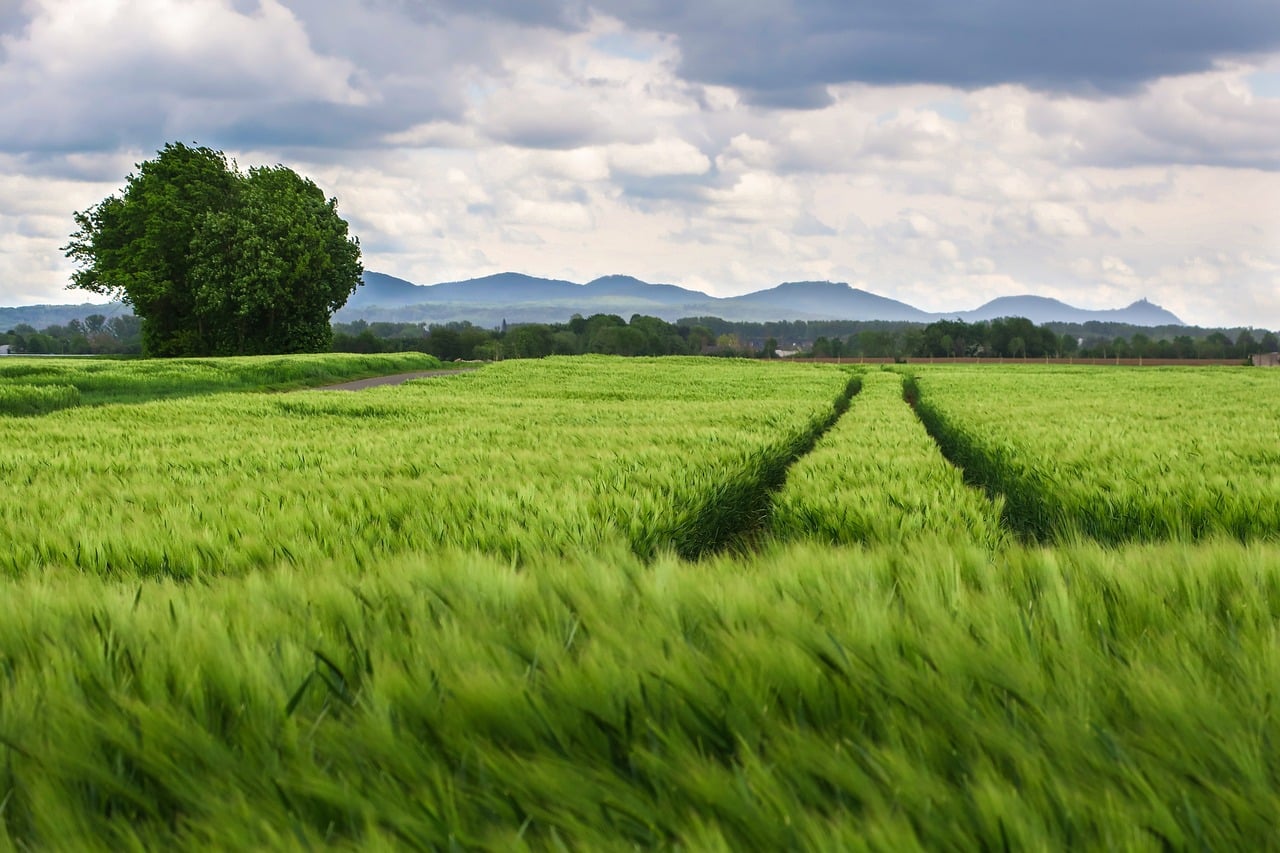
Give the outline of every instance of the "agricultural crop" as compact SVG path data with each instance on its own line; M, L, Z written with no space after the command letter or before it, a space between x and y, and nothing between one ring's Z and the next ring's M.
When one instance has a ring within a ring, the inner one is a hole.
M951 540L972 540L995 548L1005 536L1000 517L1000 503L965 485L960 472L941 456L936 445L903 398L903 378L894 372L872 371L860 377L860 389L848 411L811 452L789 470L786 486L775 498L771 524L775 535L783 539L808 538L830 543L899 543L927 534Z
M914 368L921 415L946 452L973 481L1004 497L1009 524L1027 535L1042 540L1082 537L1111 542L1170 539L1189 540L1225 535L1244 540L1280 538L1280 372L1257 370L1165 368L1121 372L1106 368L1042 368L1027 366L1012 370Z
M72 407L35 417L0 417L0 541L0 849L165 849L1261 849L1271 845L1280 804L1280 724L1272 695L1280 677L1280 543L1211 530L1194 542L1086 542L1084 525L1051 547L1016 542L996 522L1025 532L1026 498L1000 489L1022 481L981 479L994 498L962 485L902 398L905 386L937 436L981 437L1012 460L1072 460L1082 496L1114 457L1088 449L1102 422L1084 402L1092 395L1111 401L1115 425L1155 405L1141 380L1197 399L1190 412L1266 407L1267 379L1238 372L1169 372L922 369L913 384L890 372L704 359L579 359L503 362L471 373L352 393L232 391L140 402ZM1252 438L1169 473L1167 491L1263 447ZM969 417L1003 407L1032 421L1031 385L1059 431ZM1210 444L1218 420L1186 420L1180 446ZM88 393L65 374L46 383ZM1091 432L1071 435L1069 411Z
M767 510L767 488L780 482L786 467L833 418L850 376L832 367L797 365L764 375L751 363L592 359L500 364L469 374L347 394L308 391L288 395L232 394L58 412L39 420L0 419L0 468L15 499L0 503L0 571L18 575L55 564L102 575L198 575L242 572L279 563L301 565L341 555L359 565L373 565L387 553L455 547L497 552L515 560L533 552L562 552L618 539L646 556L666 547L691 555L727 544L728 539L759 521Z
M79 389L71 385L52 384L38 385L16 384L2 384L0 388L0 414L9 415L37 415L79 405L81 397Z
M24 415L41 414L82 404L133 402L238 390L281 390L326 384L372 376L441 368L441 363L433 356L417 353L381 355L300 355L253 358L125 360L5 357L0 362L0 415Z
M0 840L40 849L389 847L752 848L1258 849L1270 845L1280 804L1280 727L1273 696L1280 672L1274 625L1280 613L1280 549L1220 542L1211 546L1072 547L1051 551L934 544L864 550L798 546L692 564L667 555L649 563L620 548L535 560L518 567L501 558L445 553L390 557L370 571L339 560L199 582L110 583L79 572L52 572L3 582L0 598Z

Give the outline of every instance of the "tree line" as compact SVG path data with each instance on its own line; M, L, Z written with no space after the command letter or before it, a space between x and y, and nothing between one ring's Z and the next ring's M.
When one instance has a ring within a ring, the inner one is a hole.
M764 354L730 334L717 335L705 326L680 322L673 324L656 317L634 314L629 322L618 315L599 314L588 317L576 315L566 323L503 324L501 328L487 329L464 321L426 326L415 323L366 322L334 323L333 351L370 353L414 350L432 354L444 360L494 360L594 353L627 356L650 356L708 354L732 356L758 356Z
M1025 318L1014 317L968 323L958 320L933 322L916 333L909 334L904 342L907 355L918 357L1062 358L1067 357L1098 358L1233 359L1246 359L1254 353L1275 351L1280 343L1273 331L1260 332L1256 337L1249 329L1240 330L1232 337L1222 330L1211 331L1180 329L1181 334L1156 339L1146 332L1133 330L1130 335L1111 335L1089 328L1092 324L1048 324L1037 326Z
M1028 358L1034 357L1232 359L1280 349L1276 332L1244 328L1220 329L1180 326L1145 327L1093 320L1083 324L1055 322L1038 325L1025 318L1004 318L970 323L958 320L942 320L927 324L904 321L777 321L764 323L729 321L708 316L679 321L706 326L713 334L734 336L751 350L760 350L770 338L779 341L780 350L797 352L800 356L887 358L957 357Z
M970 323L949 319L928 324L876 321L786 321L759 323L727 321L712 317L689 318L672 323L638 314L627 321L617 315L600 315L585 318L578 316L563 324L519 324L491 330L466 323L431 325L358 321L334 325L334 351L375 352L418 350L449 360L519 358L596 353L639 356L701 354L747 357L775 357L779 354L823 358L916 358L939 357L1042 358L1047 357L1118 358L1245 359L1256 352L1275 352L1280 346L1275 333L1239 330L1232 336L1221 330L1176 327L1182 334L1157 339L1136 329L1129 335L1110 336L1089 324L1047 324L1038 326L1025 318L1006 318Z
M617 315L601 314L557 324L515 324L489 329L464 322L432 324L353 321L333 325L332 351L370 353L421 351L449 360L489 360L597 353L629 356L712 355L761 358L782 355L828 358L1026 357L1244 359L1255 353L1280 351L1276 332L1251 330L1207 330L1194 327L1171 327L1157 338L1156 330L1091 323L1035 325L1022 317L977 322L939 321L928 325L882 321L784 321L761 323L727 321L712 317L688 318L672 323L637 313L628 321ZM142 353L141 320L129 314L110 318L97 314L39 330L22 323L0 335L0 345L8 344L14 353L134 355Z
M65 324L53 324L38 330L30 324L18 324L0 335L0 346L8 345L14 353L48 354L137 355L142 354L142 321L134 315L120 315L108 318L101 314L92 314L82 319L73 319Z

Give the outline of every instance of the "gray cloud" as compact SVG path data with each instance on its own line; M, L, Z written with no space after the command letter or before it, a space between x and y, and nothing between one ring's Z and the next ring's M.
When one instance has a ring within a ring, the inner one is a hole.
M27 21L27 16L22 7L21 0L0 0L0 65L4 62L8 54L8 41L15 35L21 32Z
M573 105L563 105L558 109L545 109L536 104L523 105L513 104L486 122L485 128L490 137L498 142L523 148L544 149L572 149L602 141L603 135L603 119Z
M621 187L625 199L639 209L652 212L666 207L673 203L688 205L701 203L707 188L725 184L718 175L710 174L705 176L693 175L668 175L653 177L620 176L615 182Z
M1249 58L1280 48L1280 5L1272 0L1084 0L1073 3L1028 3L1023 0L984 0L978 3L931 0L906 4L896 0L763 0L745 3L727 0L596 0L589 8L616 17L628 25L678 36L681 53L680 74L691 82L729 86L740 91L748 102L767 108L817 109L831 103L827 86L852 82L882 85L933 83L970 90L998 84L1020 84L1032 89L1093 96L1129 93L1156 78L1208 70L1222 60ZM456 14L506 20L520 25L572 29L587 20L584 4L576 0L416 0L366 0L374 6L402 10L420 21L438 24Z
M459 15L491 20L504 20L526 25L550 27L560 29L572 29L580 26L586 16L586 5L577 0L458 0L363 0L363 6L397 10L424 24L441 25Z
M319 102L298 101L279 105L265 105L224 124L211 125L199 136L214 147L241 149L256 147L300 149L346 149L378 146L383 135L406 127L419 114L415 111L388 109L373 111L357 106Z
M62 180L92 184L119 184L135 165L134 160L130 155L116 152L101 152L70 154L65 152L37 150L19 155L0 156L0 174L22 174L27 180L40 181L52 181ZM12 210L14 199L6 199L6 209Z
M678 33L684 52L684 73L692 79L744 88L760 97L818 85L855 81L878 84L939 83L967 89L1012 82L1033 88L1077 92L1123 92L1159 76L1204 70L1221 58L1256 54L1280 46L1280 5L1271 0L1082 0L1072 3L1029 3L1024 0L987 0L978 4L938 0L907 4L892 0L780 0L751 16L734 15L731 4L668 4L657 13L643 11L653 5L616 0L613 11L632 22Z
M1218 60L1254 56L1280 48L1280 4L1267 0L1085 0L1069 3L1030 3L1025 0L982 0L976 3L934 0L906 3L895 0L708 0L597 0L588 6L634 26L678 36L683 56L681 70L687 80L737 87L753 102L769 106L812 107L826 104L824 86L850 82L878 84L934 83L970 89L1009 82L1048 91L1109 94L1128 92L1157 77L1205 71ZM374 5L399 7L420 20L438 23L457 13L507 20L521 24L567 29L585 22L584 4L576 0L373 0Z
M1157 77L1203 71L1221 59L1255 56L1280 47L1280 5L1272 0L1084 0L1068 3L1031 3L1024 0L986 0L976 3L936 0L908 3L892 0L773 0L743 4L727 0L693 3L676 0L601 0L596 6L630 24L678 35L683 55L682 72L689 80L738 87L755 103L809 107L824 102L816 94L826 85L857 81L874 84L935 83L969 89L1004 83L1021 84L1034 89L1079 93L1123 93Z

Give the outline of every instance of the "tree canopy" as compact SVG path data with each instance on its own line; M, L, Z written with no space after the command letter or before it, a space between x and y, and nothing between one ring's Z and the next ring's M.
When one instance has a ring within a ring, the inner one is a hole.
M158 356L255 354L324 351L331 345L330 317L358 287L362 270L358 240L348 237L348 225L337 213L336 199L327 197L312 181L283 166L240 169L220 151L171 142L127 177L125 190L74 216L78 229L64 250L77 265L70 287L123 299L141 320L145 353Z

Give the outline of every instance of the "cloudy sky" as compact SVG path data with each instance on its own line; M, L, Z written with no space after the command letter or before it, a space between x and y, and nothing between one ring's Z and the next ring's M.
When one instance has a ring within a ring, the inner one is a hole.
M937 311L969 308L1000 295L1035 293L1101 309L1147 297L1197 324L1280 327L1280 4L1274 0L910 0L55 0L0 0L0 305L82 301L90 295L64 290L71 267L60 251L73 227L72 215L120 189L133 166L171 140L219 147L244 165L284 163L311 177L333 196L362 243L366 268L429 284L510 270L580 281L618 272L729 296L791 280L836 280Z

